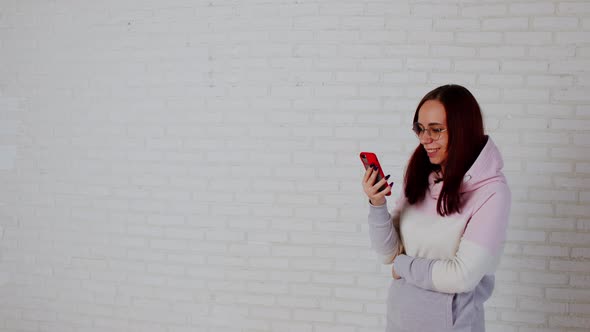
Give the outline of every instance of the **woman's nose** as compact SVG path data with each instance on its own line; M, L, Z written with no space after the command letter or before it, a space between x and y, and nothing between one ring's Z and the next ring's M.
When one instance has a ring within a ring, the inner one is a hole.
M433 140L430 136L428 132L424 132L420 137L420 142L423 144L431 143Z

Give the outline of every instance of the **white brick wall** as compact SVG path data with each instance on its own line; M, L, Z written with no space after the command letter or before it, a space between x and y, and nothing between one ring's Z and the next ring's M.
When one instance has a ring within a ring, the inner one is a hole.
M366 222L367 204L360 187L359 150L377 151L400 191L405 160L416 143L409 129L414 108L423 94L440 84L451 82L467 85L481 102L489 131L503 151L514 198L509 235L495 294L487 305L487 330L507 332L577 332L590 330L590 37L590 3L584 0L562 1L319 1L126 0L90 2L6 0L0 4L0 196L0 331L212 331L382 332L389 267L380 265L369 247Z

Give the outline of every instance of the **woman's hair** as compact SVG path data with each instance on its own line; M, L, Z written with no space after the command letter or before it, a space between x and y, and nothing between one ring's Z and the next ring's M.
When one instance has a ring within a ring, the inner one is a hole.
M448 137L447 156L442 177L443 184L437 203L437 213L442 216L460 212L462 204L460 190L464 176L476 159L487 141L487 137L484 133L483 120L479 105L473 95L464 87L457 85L445 85L437 88L425 95L416 108L413 122L417 122L419 110L426 101L437 100L443 105L446 113L447 131ZM431 172L440 170L440 165L431 164L425 149L420 143L410 158L404 178L405 195L410 205L421 202L424 198L429 185L428 179Z

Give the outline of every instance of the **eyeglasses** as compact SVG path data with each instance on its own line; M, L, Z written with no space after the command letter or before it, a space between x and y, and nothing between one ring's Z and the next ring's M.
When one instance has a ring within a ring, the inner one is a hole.
M438 140L443 132L447 131L447 129L446 128L438 127L430 127L426 129L420 124L416 122L415 124L414 122L412 129L418 138L421 139L424 133L426 132L430 138L434 140Z

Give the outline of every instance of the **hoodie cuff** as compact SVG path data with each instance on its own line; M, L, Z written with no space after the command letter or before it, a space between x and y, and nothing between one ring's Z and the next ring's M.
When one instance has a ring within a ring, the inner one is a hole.
M435 260L420 258L416 258L405 255L398 255L394 260L393 265L396 273L407 282L424 289L431 290L435 290L432 281L432 265L434 264Z
M406 255L401 254L403 255L399 255L394 259L393 264L395 271L400 277L406 279L409 274L410 265L412 261L412 258Z

